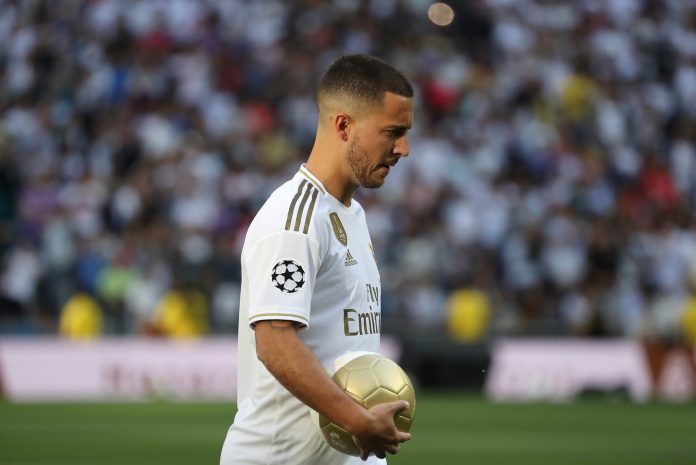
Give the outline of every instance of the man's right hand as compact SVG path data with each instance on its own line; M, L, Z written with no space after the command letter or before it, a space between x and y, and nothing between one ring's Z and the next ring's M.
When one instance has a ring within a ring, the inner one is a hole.
M396 414L408 408L409 404L405 401L397 401L389 403L379 404L366 411L366 415L364 421L360 427L353 431L353 439L356 445L360 450L360 456L363 461L367 460L370 453L374 453L379 458L385 458L387 453L392 454L396 454L400 448L400 444L411 439L411 434L399 431L396 427L394 422L394 418Z

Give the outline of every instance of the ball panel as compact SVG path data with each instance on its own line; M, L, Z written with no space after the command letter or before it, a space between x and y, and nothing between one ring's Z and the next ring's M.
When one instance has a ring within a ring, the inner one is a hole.
M345 454L355 456L359 456L359 450L352 440L352 435L347 431L331 423L330 423L321 429L324 437L331 446L336 449Z
M393 391L380 387L379 387L364 399L364 403L365 407L369 409L374 406L382 403L386 403L393 402L399 400L397 396Z
M320 429L324 429L324 427L331 424L331 422L326 416L319 414L319 421Z
M346 386L348 378L348 375L349 371L344 367L342 367L335 373L333 377L332 377L334 381L341 389L345 391Z
M405 385L402 390L397 393L397 395L400 400L404 400L408 401L410 405L415 407L415 394L413 389L411 385Z
M400 392L406 384L401 368L392 361L386 358L382 358L373 366L373 370L379 385L384 388L388 389L395 393Z
M398 429L403 432L409 432L411 428L412 423L412 419L402 415L403 414L397 414L394 419L395 424L397 428Z
M374 364L378 362L380 358L380 356L376 354L366 354L353 359L344 366L351 371L356 371L362 369L367 369L371 368Z
M349 368L346 385L345 388L346 392L352 393L360 398L364 398L374 391L379 387L379 383L371 369L367 368L353 369Z
M357 395L347 390L345 390L346 394L350 397L357 403L366 408L367 408L364 401L364 397L362 396Z

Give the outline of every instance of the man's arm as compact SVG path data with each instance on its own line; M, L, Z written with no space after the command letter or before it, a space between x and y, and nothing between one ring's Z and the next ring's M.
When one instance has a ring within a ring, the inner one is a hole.
M361 449L361 459L366 460L369 452L374 452L377 457L384 458L387 452L395 455L399 450L399 444L410 439L412 435L399 431L396 427L393 418L396 413L408 408L408 402L400 401L378 405L368 410L359 405L341 390L328 375L319 361L299 337L297 333L297 323L283 320L258 321L255 326L257 356L266 367L284 387L304 403L328 418L334 423L352 433L356 444Z

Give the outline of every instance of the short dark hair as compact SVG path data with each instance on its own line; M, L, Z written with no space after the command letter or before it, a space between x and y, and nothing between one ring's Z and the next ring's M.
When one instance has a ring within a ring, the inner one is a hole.
M413 89L407 78L399 71L391 65L383 60L373 56L362 54L342 56L330 66L320 81L317 90L317 101L320 111L322 111L322 104L325 98L338 95L343 95L364 104L375 105L383 103L386 92L409 98L413 97Z

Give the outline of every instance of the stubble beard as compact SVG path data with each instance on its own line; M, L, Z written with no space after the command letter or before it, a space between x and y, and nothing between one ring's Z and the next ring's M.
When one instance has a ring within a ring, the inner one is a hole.
M348 163L352 171L360 186L366 188L377 188L381 187L383 183L383 179L373 179L370 177L371 171L370 163L368 155L364 149L359 145L359 141L356 137L352 142L348 149L347 158Z

